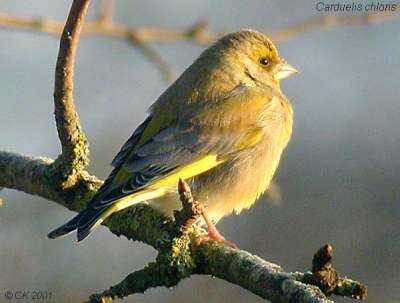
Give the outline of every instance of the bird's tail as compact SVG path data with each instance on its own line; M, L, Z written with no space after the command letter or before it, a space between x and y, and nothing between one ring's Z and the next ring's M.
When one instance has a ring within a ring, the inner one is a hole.
M77 230L77 237L78 241L81 241L87 237L93 229L103 222L105 218L109 216L112 212L112 209L87 209L83 211L66 223L49 233L48 236L51 239L55 239L63 237L69 234L75 230Z
M102 209L88 209L82 214L82 218L80 220L78 224L77 231L77 236L78 242L84 240L91 232L93 230L100 224L114 211L112 207L108 208Z
M149 191L139 192L135 194L113 202L113 204L98 208L92 207L88 207L66 223L48 234L48 238L54 239L62 237L76 230L77 230L77 237L78 241L82 241L84 239L90 234L92 230L100 224L109 216L114 212L118 211L138 203L149 199L150 200L160 196L165 192L162 190L151 190ZM90 205L93 202L89 202Z
M81 218L83 213L79 213L73 218L69 221L63 225L52 231L48 234L48 238L53 239L55 239L63 237L69 234L78 228L78 224Z

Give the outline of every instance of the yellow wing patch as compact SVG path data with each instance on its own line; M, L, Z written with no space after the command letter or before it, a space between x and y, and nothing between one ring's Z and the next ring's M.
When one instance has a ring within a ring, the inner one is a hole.
M208 170L213 168L226 161L229 158L218 159L217 155L206 155L199 158L182 167L180 167L168 174L150 183L141 190L137 192L117 200L110 209L110 213L121 210L140 202L157 198L164 195L172 187L176 187L180 178L187 179L198 175L207 171Z
M183 166L178 168L165 176L149 184L145 189L156 189L164 187L177 186L179 179L187 179L201 174L213 168L226 161L225 159L218 159L217 155L207 155L199 158Z

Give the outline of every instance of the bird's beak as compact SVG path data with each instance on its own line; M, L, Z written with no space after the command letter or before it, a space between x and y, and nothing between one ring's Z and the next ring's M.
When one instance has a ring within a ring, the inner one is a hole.
M286 78L294 74L298 73L298 70L293 67L286 62L285 61L281 61L283 62L277 64L276 67L274 75L275 80L281 80Z

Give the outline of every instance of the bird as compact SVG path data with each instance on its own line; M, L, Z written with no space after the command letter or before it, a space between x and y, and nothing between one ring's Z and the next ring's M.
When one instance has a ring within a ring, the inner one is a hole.
M298 72L295 68L281 58L275 45L265 34L251 29L243 29L224 36L205 50L200 55L160 96L150 107L147 118L140 124L118 152L112 162L113 169L104 183L84 209L68 222L49 233L48 238L59 238L77 230L77 240L82 241L111 214L140 203L146 203L166 216L173 216L173 211L181 208L177 188L178 180L187 180L194 197L204 205L203 219L200 224L207 224L210 239L228 243L214 225L225 216L250 208L268 187L280 161L281 156L291 137L293 124L293 110L290 101L281 91L280 81Z

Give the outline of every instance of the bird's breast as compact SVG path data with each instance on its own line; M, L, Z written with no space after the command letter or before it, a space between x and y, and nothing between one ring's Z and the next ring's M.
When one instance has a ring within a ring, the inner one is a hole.
M278 98L277 100L273 100L260 119L259 123L263 133L262 139L256 144L249 148L240 151L235 158L195 178L192 183L193 188L196 199L206 204L208 214L213 220L217 221L224 216L232 212L239 213L242 209L249 208L267 188L278 166L282 152L286 146L291 134L292 124L293 119L291 107L287 100Z

